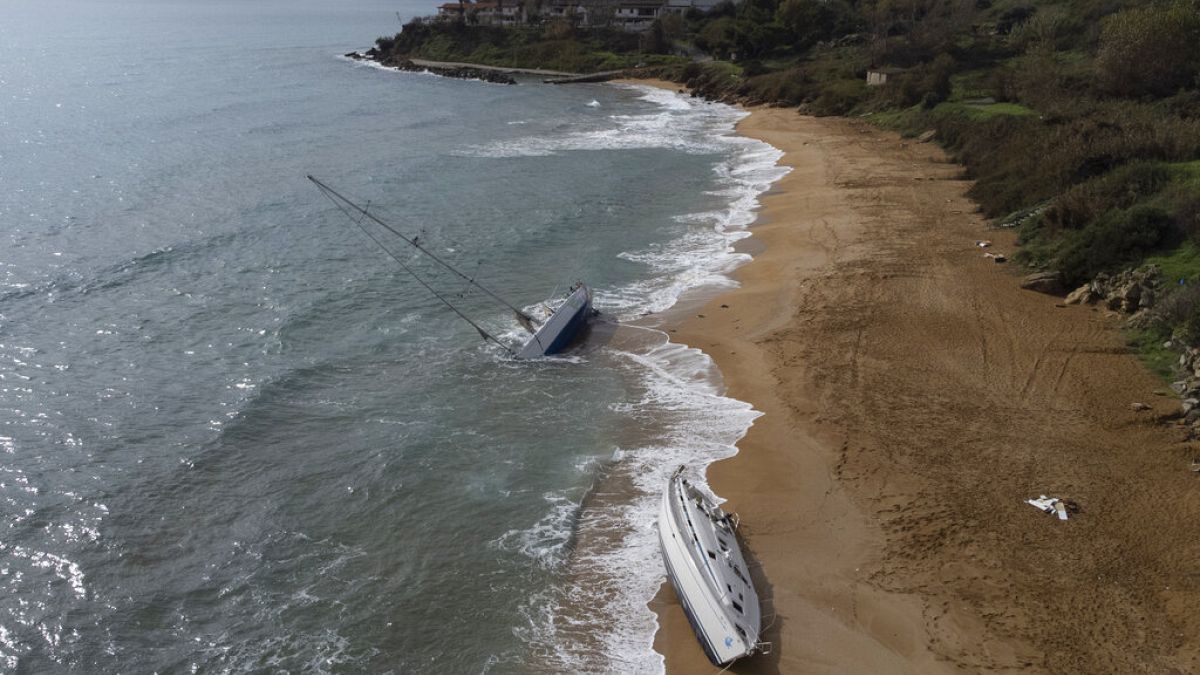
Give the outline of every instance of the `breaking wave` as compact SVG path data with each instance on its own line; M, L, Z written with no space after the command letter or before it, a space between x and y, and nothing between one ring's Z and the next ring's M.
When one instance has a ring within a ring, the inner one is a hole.
M681 464L701 483L708 464L737 453L736 444L760 413L747 403L724 396L720 375L712 359L700 350L670 342L666 333L650 330L646 346L635 350L608 349L614 365L630 375L637 396L612 408L639 430L638 442L616 450L604 480L607 489L582 503L547 494L551 509L531 529L508 532L500 543L543 563L560 563L562 580L533 598L524 608L526 624L516 634L546 661L537 666L564 672L662 672L664 660L652 649L658 619L648 606L664 580L655 527L656 506L669 475ZM660 107L651 114L610 117L611 129L569 131L556 137L523 139L474 148L483 156L533 156L567 151L653 147L716 155L713 166L717 186L711 194L723 198L723 209L678 215L676 221L689 226L684 235L670 242L624 253L624 259L646 265L651 272L640 281L598 292L596 305L626 321L670 308L689 290L736 287L728 273L751 258L733 247L754 220L759 196L788 171L777 164L783 153L760 141L733 135L735 123L747 114L729 106L699 102L659 88L635 86L642 98Z

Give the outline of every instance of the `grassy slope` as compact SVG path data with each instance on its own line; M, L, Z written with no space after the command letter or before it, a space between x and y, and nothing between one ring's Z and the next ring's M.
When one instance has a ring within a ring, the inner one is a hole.
M1195 311L1175 309L1143 342L1173 333L1194 344L1200 338L1200 300L1200 222L1200 49L1200 0L996 0L960 4L923 0L901 3L866 0L743 0L704 15L673 18L642 35L572 28L562 24L508 30L466 25L412 25L382 46L402 55L584 72L644 65L649 74L685 83L702 95L716 99L797 106L814 115L863 115L874 123L912 136L930 130L976 181L972 195L991 218L1020 222L1023 248L1017 259L1032 268L1059 270L1069 284L1080 284L1096 275L1151 261L1161 266L1167 278L1198 282L1169 289L1196 295ZM670 54L672 44L685 44L723 58L736 53L740 60L699 63ZM894 68L886 86L866 87L864 74L874 65ZM1121 69L1124 62L1138 64L1132 76ZM1167 70L1147 70L1161 61L1171 64Z

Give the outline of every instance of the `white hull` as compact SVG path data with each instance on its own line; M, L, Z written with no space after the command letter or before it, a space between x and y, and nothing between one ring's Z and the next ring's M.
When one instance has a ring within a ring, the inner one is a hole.
M717 665L723 665L760 651L761 612L758 598L749 578L748 570L734 534L732 519L677 473L668 484L661 501L658 522L659 539L668 575L701 645L711 661Z

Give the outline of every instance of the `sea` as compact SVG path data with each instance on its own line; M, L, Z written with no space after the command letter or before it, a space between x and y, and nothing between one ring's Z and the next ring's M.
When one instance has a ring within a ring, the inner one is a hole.
M710 462L729 455L759 413L724 394L720 374L705 354L670 340L669 326L689 305L735 285L728 274L749 259L741 246L760 196L783 172L776 149L733 133L743 111L651 87L615 84L548 86L530 77L513 86L390 71L343 57L434 8L429 0L5 0L0 21L0 673L339 672L418 673L660 672L664 661L652 647L658 619L647 606L665 579L655 539L655 506L668 477L679 465L699 480ZM479 335L422 286L410 271L508 345L526 338L512 312L392 237L387 255L305 178L312 173L518 307L536 310L580 280L592 286L601 315L584 345L558 357L522 362Z

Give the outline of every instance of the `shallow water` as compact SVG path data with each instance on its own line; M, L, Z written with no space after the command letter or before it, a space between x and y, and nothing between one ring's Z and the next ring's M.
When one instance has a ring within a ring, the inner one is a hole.
M646 88L607 85L511 87L386 71L338 57L398 28L396 14L425 13L423 5L376 2L101 2L16 0L0 27L0 136L0 551L0 670L102 672L259 669L482 672L660 669L647 601L662 578L652 528L654 495L671 469L725 455L756 413L721 395L708 359L649 330L626 330L561 358L519 363L484 343L351 226L303 177L313 172L522 306L532 306L579 278L595 287L597 306L614 322L666 310L688 289L725 285L757 196L779 173L774 149L730 134L739 112ZM399 248L398 253L491 330L515 342L521 329L503 309Z

